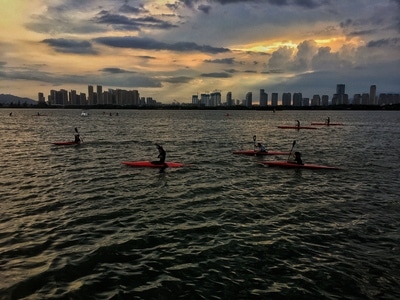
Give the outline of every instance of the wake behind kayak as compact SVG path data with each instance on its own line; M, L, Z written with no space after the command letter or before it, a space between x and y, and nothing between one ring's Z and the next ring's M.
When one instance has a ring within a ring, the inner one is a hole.
M81 142L69 141L66 141L62 142L54 142L52 143L53 145L62 146L75 145L79 145L80 143Z
M324 169L337 170L341 170L341 168L333 166L329 166L314 164L299 164L294 162L280 161L264 161L258 163L264 166L276 167L289 168L294 168L313 169Z

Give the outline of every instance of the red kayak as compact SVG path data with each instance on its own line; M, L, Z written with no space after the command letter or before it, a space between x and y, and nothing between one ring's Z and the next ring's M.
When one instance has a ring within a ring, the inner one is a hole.
M330 123L328 124L324 122L312 122L311 125L318 125L333 126L342 126L345 124L341 123Z
M289 155L289 152L273 151L264 151L246 150L237 150L239 151L234 151L233 154L250 155L258 155L256 156L263 155Z
M156 163L149 161L129 161L131 162L126 161L125 162L121 162L122 164L133 167L140 167L159 168L163 168L167 167L172 168L178 168L182 167L187 166L187 165L177 162L170 162L160 163Z
M326 169L335 170L339 170L342 168L332 166L328 166L313 164L298 164L293 162L281 161L266 161L262 162L258 162L261 164L265 166L275 167L290 168L295 168L314 169Z
M54 142L51 144L60 146L75 145L79 145L80 143L81 142L70 141L67 141L63 142Z
M294 126L286 125L288 126L283 125L285 126L278 126L278 128L283 129L317 129L319 128L308 126Z

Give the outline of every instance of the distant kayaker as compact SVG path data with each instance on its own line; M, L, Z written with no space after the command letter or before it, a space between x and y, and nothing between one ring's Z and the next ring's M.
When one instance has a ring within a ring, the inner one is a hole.
M159 152L158 159L159 157L159 161L157 163L161 164L165 163L166 156L166 152L163 148L163 147L158 144L155 144Z
M300 128L300 121L298 120L296 120L297 126L296 124L297 128Z
M257 152L267 152L266 149L267 148L260 143L257 143Z
M77 128L75 128L75 140L73 140L77 143L80 143L81 142L80 135Z
M301 153L297 151L294 153L294 162L298 164L302 164L301 165L303 164L301 157Z
M328 125L329 127L330 123L330 117L327 117L326 121L326 125Z

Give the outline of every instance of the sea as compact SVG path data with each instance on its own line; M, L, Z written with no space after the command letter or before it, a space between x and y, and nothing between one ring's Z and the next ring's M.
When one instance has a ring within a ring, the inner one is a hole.
M274 111L208 110L111 110L91 109L85 118L79 109L5 109L0 110L1 159L0 172L0 299L270 299L400 299L400 111L306 110ZM259 162L267 160L287 160L288 156L246 156L233 154L234 150L254 149L254 141L263 143L268 150L301 152L303 162L337 167L341 170L284 169L277 167L266 167ZM187 164L181 168L133 168L120 163L124 161L157 160L156 142L167 150L167 160ZM314 122L323 122L327 118L343 126L320 126L314 130L279 129L279 125L295 125L298 119L305 127ZM54 146L53 142L73 140L76 127L84 142L78 146Z

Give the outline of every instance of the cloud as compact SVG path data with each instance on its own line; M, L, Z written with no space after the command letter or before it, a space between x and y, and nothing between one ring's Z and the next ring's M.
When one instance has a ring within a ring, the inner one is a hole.
M223 5L235 4L246 3L255 3L268 4L278 6L299 6L305 8L314 9L326 4L326 0L265 0L267 1L259 0L208 0L209 3L215 3ZM180 0L179 2L184 5L188 7L193 8L195 4L203 1L199 0Z
M234 64L235 62L235 58L224 58L222 59L206 60L203 61L207 63L226 64Z
M60 38L58 39L46 39L41 42L47 44L55 49L55 51L63 53L84 54L97 54L97 52L92 48L92 44L88 41L76 40Z
M178 77L173 77L163 78L163 82L171 83L176 84L187 83L194 79L193 78L185 76L176 76Z
M198 8L199 10L207 14L210 12L211 8L211 6L209 5L199 5Z
M282 47L280 47L277 51L273 52L269 60L268 64L268 68L271 69L287 69L289 64L292 60L293 48L286 46Z
M139 5L139 7L135 7L130 5L126 3L119 8L120 13L121 12L126 13L140 14L145 13L149 13L149 10L145 9L143 5Z
M105 37L95 38L94 41L98 43L112 47L123 48L139 49L150 50L166 50L180 52L189 52L193 51L209 53L220 53L229 52L230 50L226 48L220 48L214 47L207 45L199 45L193 42L178 42L170 44L162 42L157 41L153 39L148 38L144 38L129 36L124 37Z
M400 43L400 38L392 38L388 39L382 39L371 41L370 40L367 44L367 47L371 47L369 48L375 47L390 46L395 47L399 45Z
M223 72L216 72L212 73L204 73L199 76L204 77L221 78L231 78L232 76L233 75Z
M108 68L104 68L99 71L101 71L107 73L117 74L132 73L137 73L135 72L128 71L120 68L116 68L110 67Z
M169 29L178 26L168 22L159 19L152 16L149 16L137 18L132 18L119 14L113 14L106 11L102 11L93 20L95 23L108 25L113 27L115 29L125 31L139 31L143 28L165 29Z

